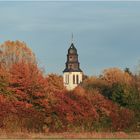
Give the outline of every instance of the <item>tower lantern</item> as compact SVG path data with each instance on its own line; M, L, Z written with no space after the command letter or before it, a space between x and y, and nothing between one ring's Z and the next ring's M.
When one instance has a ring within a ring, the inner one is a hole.
M66 64L65 62L66 67L63 72L63 79L64 85L67 89L68 90L73 90L76 86L82 82L82 77L83 73L81 69L80 68L80 64L78 60L78 57L77 50L74 45L73 42L72 42L69 49L68 50L67 59ZM73 39L73 36L72 37Z

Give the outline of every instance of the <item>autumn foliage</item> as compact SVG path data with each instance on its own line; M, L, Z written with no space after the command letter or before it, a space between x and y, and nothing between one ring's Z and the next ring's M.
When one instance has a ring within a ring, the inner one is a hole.
M139 131L140 113L140 100L137 79L134 75L128 73L117 68L113 68L104 70L102 74L98 77L86 77L82 84L80 85L72 91L67 91L63 85L63 80L62 76L55 74L51 74L45 75L38 66L34 55L30 49L26 45L26 44L19 41L8 41L1 45L0 46L0 129L3 130L9 131L48 132L48 131L55 132L59 132L72 131L76 132L95 131L128 131L135 130Z
M35 65L36 61L35 56L33 52L31 50L24 42L16 41L8 41L4 42L4 43L0 45L0 59L1 65L5 66L5 68L8 68L12 66L12 64L19 63L17 62L23 61L29 63L27 62L34 63Z

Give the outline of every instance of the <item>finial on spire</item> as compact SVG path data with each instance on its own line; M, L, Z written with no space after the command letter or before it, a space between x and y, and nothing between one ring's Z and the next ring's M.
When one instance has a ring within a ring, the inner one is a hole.
M73 32L71 38L72 36L71 40L71 43L73 43Z

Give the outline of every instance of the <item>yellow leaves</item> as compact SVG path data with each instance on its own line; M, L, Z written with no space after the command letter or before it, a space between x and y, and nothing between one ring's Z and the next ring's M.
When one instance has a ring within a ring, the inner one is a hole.
M36 59L34 54L28 47L24 42L16 41L8 41L4 42L4 43L0 45L0 62L4 64L3 65L7 68L11 67L11 65L22 61L29 63L33 63L34 64L36 63Z
M106 81L112 85L112 84L117 83L123 83L128 84L128 85L132 83L132 78L128 73L121 70L117 68L108 68L110 69L105 69L103 72L102 79Z

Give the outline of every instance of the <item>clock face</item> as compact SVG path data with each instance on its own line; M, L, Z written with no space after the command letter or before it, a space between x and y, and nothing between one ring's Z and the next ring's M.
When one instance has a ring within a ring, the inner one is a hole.
M69 59L72 60L72 56L69 56Z

